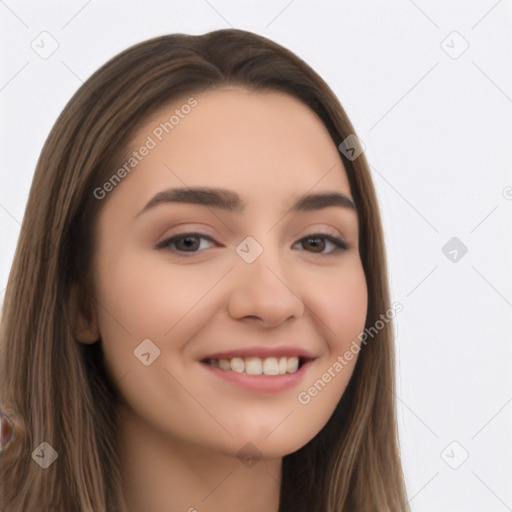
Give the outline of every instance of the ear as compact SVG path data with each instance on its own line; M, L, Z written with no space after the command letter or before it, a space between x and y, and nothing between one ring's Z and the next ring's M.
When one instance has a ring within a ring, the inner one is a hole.
M92 300L86 293L80 291L77 284L73 282L70 295L70 315L74 339L79 342L86 344L92 344L98 341L100 336L97 318L97 312Z

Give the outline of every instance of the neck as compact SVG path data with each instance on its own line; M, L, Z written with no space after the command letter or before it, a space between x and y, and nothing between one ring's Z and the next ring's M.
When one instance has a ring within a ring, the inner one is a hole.
M162 432L143 420L132 411L120 405L119 424L119 455L124 496L128 512L240 512L278 512L282 459L261 459L254 461L241 460L235 454L225 454L187 443Z

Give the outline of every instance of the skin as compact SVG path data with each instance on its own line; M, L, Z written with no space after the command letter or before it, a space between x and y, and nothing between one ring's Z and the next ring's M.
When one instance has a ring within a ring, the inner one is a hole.
M367 308L367 288L358 248L358 220L355 211L341 207L286 214L293 201L302 194L335 191L352 197L341 157L319 117L297 99L279 92L255 92L232 87L195 95L199 105L170 132L104 200L96 228L97 248L93 262L94 288L98 306L91 321L76 336L86 344L101 338L107 367L125 401L120 408L120 457L126 500L130 511L266 512L278 510L282 457L301 448L323 428L346 388L356 361L357 355L306 405L299 403L297 394L308 389L350 346L364 328ZM316 357L302 381L290 390L273 393L253 392L219 378L198 363L206 354L253 345L276 345L285 340L312 352ZM233 213L196 204L160 204L137 216L154 194L171 187L218 186L237 192L246 202L244 213ZM158 123L168 120L181 101L160 110L137 133L133 146L140 147ZM199 231L215 240L197 238L190 253L182 241L179 247L155 249L156 244L170 236ZM249 265L234 250L249 235L263 247L263 253ZM145 367L133 353L144 339L150 339L160 349L160 356ZM348 248L334 253L335 246L324 238L316 249L306 237L320 232L344 239ZM250 441L262 455L249 468L236 454Z

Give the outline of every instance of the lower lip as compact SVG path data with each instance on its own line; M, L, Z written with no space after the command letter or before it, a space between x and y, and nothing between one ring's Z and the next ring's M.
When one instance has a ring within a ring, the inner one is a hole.
M278 392L290 389L297 385L304 377L309 367L313 361L309 360L301 366L298 370L291 374L275 375L251 375L244 373L240 373L230 370L222 370L206 363L201 362L200 364L215 375L225 380L248 390L258 392Z

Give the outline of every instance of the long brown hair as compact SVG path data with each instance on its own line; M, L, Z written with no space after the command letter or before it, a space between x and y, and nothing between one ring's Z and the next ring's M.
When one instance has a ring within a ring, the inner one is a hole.
M103 362L101 344L84 345L73 338L78 310L87 317L95 301L90 286L95 223L102 203L92 192L106 182L122 161L140 123L166 103L204 91L235 84L255 91L274 90L291 94L310 107L322 120L336 146L355 131L334 93L310 67L290 51L259 35L236 29L223 29L200 35L173 34L155 38L129 48L107 62L80 87L56 121L38 160L4 300L0 336L0 405L11 412L16 424L17 440L0 455L2 473L0 507L5 512L59 511L100 512L124 510L117 454L115 405L120 398ZM283 458L280 512L380 512L409 510L399 453L394 390L395 361L391 321L386 323L360 353L348 387L327 424L307 445ZM367 327L372 327L390 306L384 245L377 200L364 154L353 160L341 154L360 222L359 248L368 287ZM58 453L58 460L45 470L32 460L32 452L45 441Z

